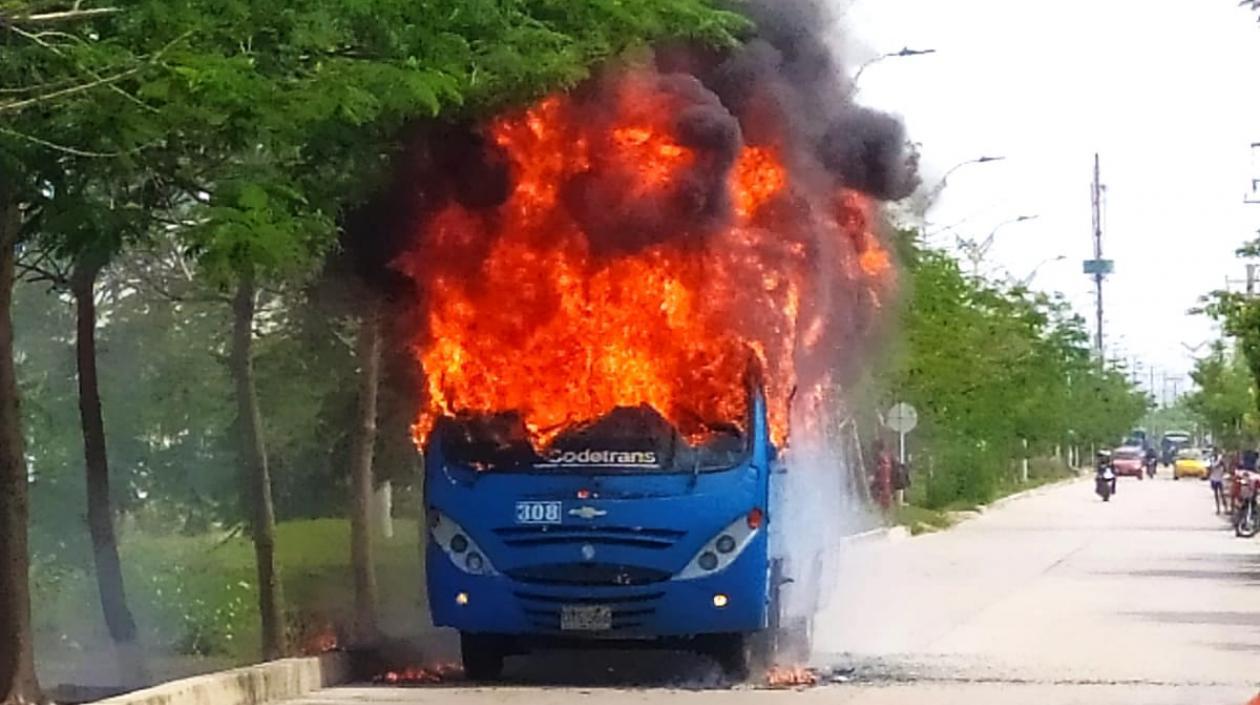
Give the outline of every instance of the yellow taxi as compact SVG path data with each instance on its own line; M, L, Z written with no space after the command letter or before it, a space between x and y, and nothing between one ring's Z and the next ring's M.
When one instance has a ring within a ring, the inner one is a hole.
M1179 479L1186 477L1206 478L1208 474L1208 462L1202 450L1195 448L1189 448L1178 451L1173 465L1173 479Z

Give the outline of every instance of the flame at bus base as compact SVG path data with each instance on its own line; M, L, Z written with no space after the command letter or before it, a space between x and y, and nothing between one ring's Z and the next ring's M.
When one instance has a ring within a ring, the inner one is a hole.
M715 427L745 424L749 364L763 377L773 440L784 443L793 388L823 379L854 348L894 277L891 259L875 230L872 198L795 168L788 135L768 135L762 123L757 144L746 142L740 122L694 79L639 70L612 72L585 90L545 98L526 110L501 116L482 128L483 144L470 157L501 168L506 187L492 203L451 195L418 220L408 249L393 265L416 283L411 351L425 381L422 410L414 428L415 441L423 445L437 418L516 413L539 452L566 429L593 421L620 407L651 406L693 443L702 442Z

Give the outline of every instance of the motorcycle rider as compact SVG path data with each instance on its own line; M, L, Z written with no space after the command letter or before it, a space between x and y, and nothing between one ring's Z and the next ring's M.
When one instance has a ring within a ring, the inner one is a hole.
M1148 476L1154 477L1156 473L1156 469L1158 461L1158 454L1154 446L1147 446L1144 454L1146 469Z
M1107 493L1104 497L1105 502L1109 495L1115 495L1117 483L1116 477L1112 463L1112 456L1110 451L1105 449L1097 451L1095 464L1096 470L1096 489L1101 488L1103 482L1107 484ZM1100 495L1104 493L1099 491Z

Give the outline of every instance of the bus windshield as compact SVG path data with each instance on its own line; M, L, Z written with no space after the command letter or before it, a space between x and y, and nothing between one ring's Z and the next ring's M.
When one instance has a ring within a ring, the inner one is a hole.
M448 461L484 472L544 472L598 474L703 472L729 469L745 461L750 451L749 435L737 424L711 424L702 442L690 443L654 409L646 405L632 408L618 408L597 420L565 430L542 452L535 451L520 415L514 413L441 419L434 430Z

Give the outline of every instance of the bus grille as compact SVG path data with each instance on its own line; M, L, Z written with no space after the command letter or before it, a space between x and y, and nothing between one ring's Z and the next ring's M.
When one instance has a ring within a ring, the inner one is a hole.
M633 527L543 525L539 526L517 526L495 529L494 533L508 546L517 548L571 544L575 545L582 544L621 546L663 550L671 547L686 534L682 531Z
M635 586L663 582L670 578L671 574L662 570L638 566L631 566L603 563L565 563L528 566L506 571L506 575L522 583L571 586L607 586L616 587Z

